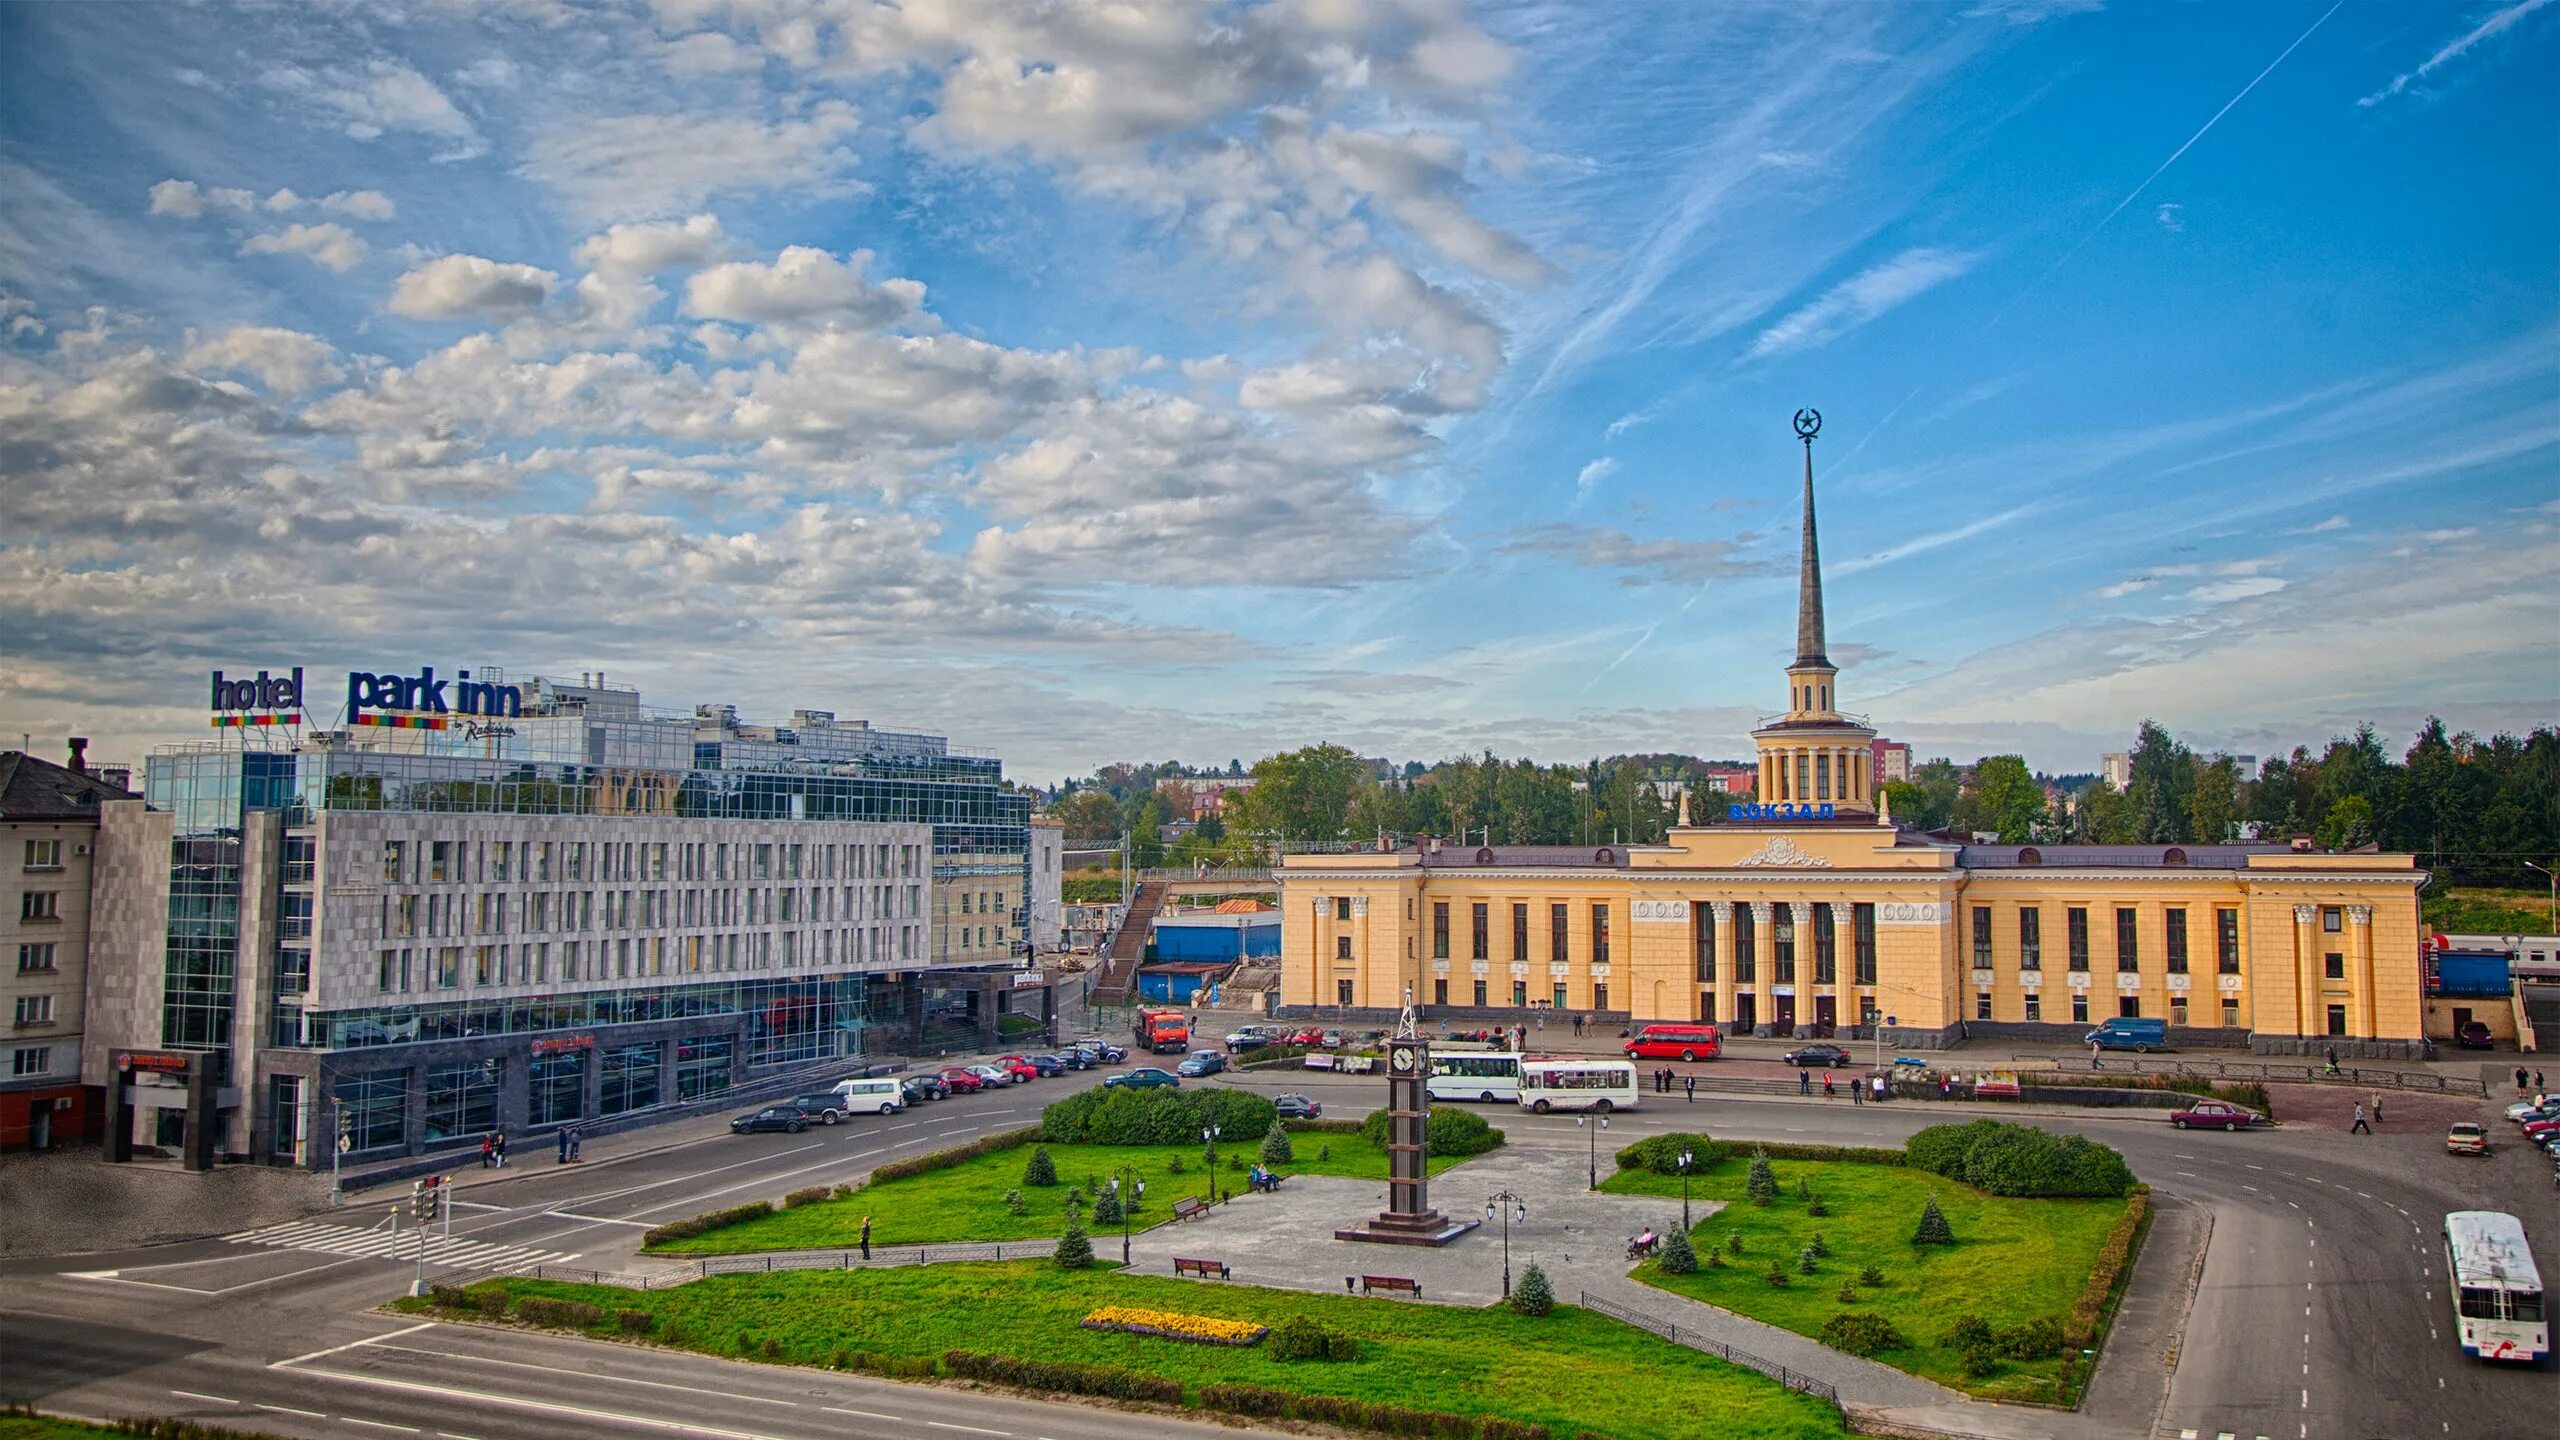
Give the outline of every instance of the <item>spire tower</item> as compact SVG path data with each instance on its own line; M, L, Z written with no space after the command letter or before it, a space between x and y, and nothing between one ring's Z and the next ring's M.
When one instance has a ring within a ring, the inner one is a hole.
M1804 444L1805 460L1802 505L1802 528L1796 666L1828 666L1811 454L1812 443L1821 423L1818 412L1803 410L1796 417L1797 431Z
M1811 456L1812 445L1823 423L1819 412L1807 407L1794 414L1794 431L1805 447L1796 655L1787 668L1789 703L1784 714L1753 732L1762 756L1754 809L1782 807L1775 818L1836 818L1848 813L1873 814L1875 806L1872 766L1873 730L1837 709L1834 691L1837 669L1828 659Z

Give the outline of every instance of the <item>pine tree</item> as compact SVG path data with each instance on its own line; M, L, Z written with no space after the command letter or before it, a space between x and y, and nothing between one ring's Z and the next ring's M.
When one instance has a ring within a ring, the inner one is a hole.
M1698 1257L1686 1232L1675 1228L1663 1239L1659 1261L1659 1269L1665 1274L1690 1274L1698 1268Z
M1821 1231L1813 1232L1807 1247L1813 1255L1824 1257L1828 1257L1830 1253L1826 1238Z
M1778 1182L1764 1149L1755 1152L1748 1174L1746 1187L1747 1195L1755 1205L1764 1207L1773 1204L1779 1196Z
M1294 1163L1293 1147L1288 1132L1276 1121L1266 1133L1260 1148L1260 1160L1266 1167L1275 1167Z
M1117 1191L1105 1187L1100 1190L1093 1208L1093 1220L1098 1227L1122 1223L1123 1212Z
M1927 1200L1913 1239L1914 1245L1953 1245L1955 1241L1951 1226L1931 1195Z
M1022 1179L1026 1187L1050 1187L1060 1183L1053 1160L1045 1146L1036 1146L1028 1160Z
M1055 1264L1062 1269L1078 1269L1090 1267L1094 1261L1093 1249L1083 1227L1071 1217L1054 1253Z
M1554 1306L1555 1298L1551 1284L1542 1268L1533 1260L1522 1273L1510 1299L1510 1307L1520 1315L1536 1317L1548 1314Z

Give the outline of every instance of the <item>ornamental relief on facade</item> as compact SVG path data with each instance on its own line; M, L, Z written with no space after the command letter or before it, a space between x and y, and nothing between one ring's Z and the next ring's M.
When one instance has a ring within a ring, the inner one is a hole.
M1687 923L1690 918L1690 902L1686 900L1640 900L1632 902L1632 919L1638 923Z
M1806 851L1786 836L1772 836L1760 849L1732 862L1737 867L1783 866L1805 868L1832 868L1830 859Z
M1876 920L1879 925L1944 925L1949 919L1949 905L1945 902L1883 902L1876 905Z

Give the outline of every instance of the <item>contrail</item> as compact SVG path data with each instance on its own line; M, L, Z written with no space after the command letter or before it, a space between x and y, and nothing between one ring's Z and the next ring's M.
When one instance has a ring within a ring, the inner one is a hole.
M2007 313L2060 270L2200 140L2223 118L2317 31L2346 1L2338 0L2234 96L2098 222L2068 252L1992 317L1985 330L1995 327Z

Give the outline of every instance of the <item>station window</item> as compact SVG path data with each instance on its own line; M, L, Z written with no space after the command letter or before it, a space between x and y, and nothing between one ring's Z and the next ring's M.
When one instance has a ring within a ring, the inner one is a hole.
M1481 1008L1488 1005L1488 982L1478 979L1472 985L1472 1002L1474 1006Z
M2085 972L2089 969L2089 920L2087 907L2069 906L2066 913L2068 963L2070 971Z
M1352 938L1348 935L1336 936L1336 959L1346 961L1352 959Z
M2024 906L2019 910L2020 970L2031 971L2040 970L2040 910L2033 906Z
M1347 1007L1353 1003L1354 981L1347 979L1337 980L1337 1004Z
M2216 910L2217 948L2217 973L2228 974L2239 974L2239 911L2232 908L2220 908Z
M1433 983L1433 1002L1435 1006L1445 1007L1448 1003L1448 982L1444 979L1436 979Z
M1476 960L1489 960L1489 903L1477 902L1471 905L1471 941L1470 958Z
M1993 992L1986 989L1977 991L1976 996L1975 1019L1989 1022L1993 1016Z
M2040 992L2030 989L2023 994L2024 1018L2029 1023L2039 1022L2041 1018L2040 1009Z
M1511 1004L1515 1007L1525 1007L1527 1003L1527 983L1524 979L1513 981Z
M2339 952L2327 952L2324 956L2324 977L2329 980L2341 981L2345 979L2344 956Z
M2174 1026L2186 1026L2189 1022L2189 1002L2184 994L2173 994L2170 999L2170 1008L2169 1023Z
M2237 1027L2240 1023L2240 1003L2237 997L2225 996L2221 1002L2221 1024L2225 1027Z
M2086 1024L2089 1020L2089 1003L2086 991L2074 991L2072 996L2071 1019L2073 1024Z
M2333 1037L2344 1037L2347 1033L2347 1008L2341 1004L2334 1004L2326 1007L2327 1024L2326 1033Z
M1337 896L1334 901L1335 920L1345 922L1352 918L1352 904L1349 896Z

